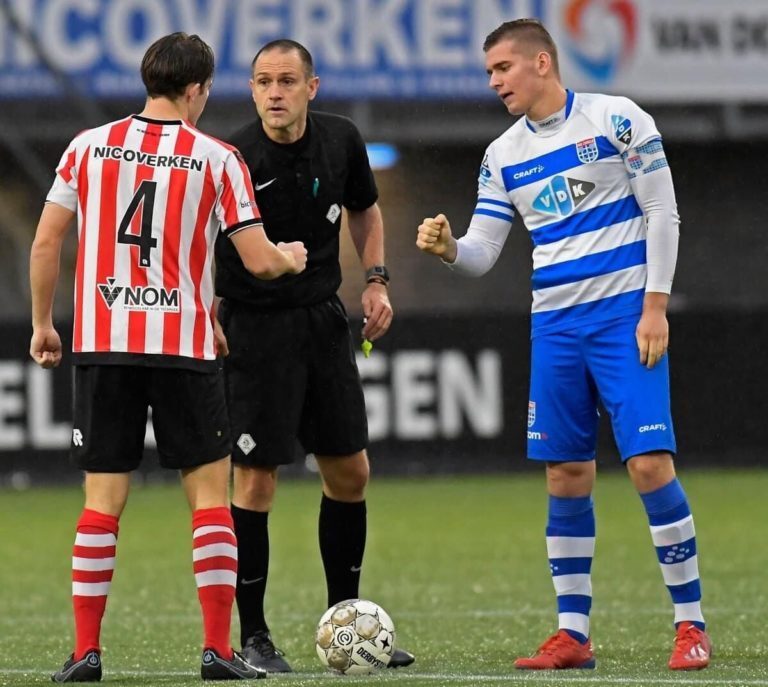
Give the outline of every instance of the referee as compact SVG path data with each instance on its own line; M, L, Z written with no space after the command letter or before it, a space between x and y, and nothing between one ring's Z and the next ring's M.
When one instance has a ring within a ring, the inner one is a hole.
M227 240L216 242L216 293L222 300L217 311L229 352L224 364L233 437L234 488L232 510L238 541L239 566L237 594L243 652L249 663L272 672L291 672L291 667L272 641L263 609L269 562L268 516L274 500L279 466L294 462L295 440L316 457L323 483L319 517L319 544L325 572L329 605L357 596L366 536L365 491L369 477L367 421L364 398L345 309L336 293L340 285L339 242L342 208L347 210L349 228L368 281L361 301L366 321L362 334L371 341L385 335L393 317L387 291L388 273L384 263L383 221L377 202L378 193L361 136L349 118L308 111L319 85L310 53L297 42L281 38L262 47L252 62L251 92L259 118L235 134L230 142L242 152L250 171L268 237L275 242L303 241L309 254L305 273L282 277L269 283L252 278ZM415 660L409 652L396 650L389 667L407 666Z

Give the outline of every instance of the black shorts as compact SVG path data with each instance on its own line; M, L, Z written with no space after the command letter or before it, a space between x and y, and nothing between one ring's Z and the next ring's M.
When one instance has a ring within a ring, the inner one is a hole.
M219 312L231 354L224 361L228 404L234 443L232 456L233 462L247 465L274 466L293 462L296 456L296 439L300 442L305 452L323 455L349 455L363 450L367 446L368 434L365 402L346 313L340 300L335 297L313 306L279 309L256 308L240 302L224 301Z
M142 459L148 412L150 405L160 463L163 467L174 469L193 468L225 457L232 451L222 372L206 373L182 369L125 365L88 365L74 367L74 411L71 455L73 463L79 468L91 472L130 472L138 467Z

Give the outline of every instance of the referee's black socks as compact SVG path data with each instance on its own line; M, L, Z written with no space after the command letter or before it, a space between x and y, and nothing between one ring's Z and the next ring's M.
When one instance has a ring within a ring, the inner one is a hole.
M236 593L237 606L240 620L242 646L249 636L260 630L268 631L264 613L264 600L269 564L269 555L268 512L258 512L240 508L232 504L231 509L238 546L238 571Z
M341 502L329 498L323 493L320 507L319 524L319 544L326 577L329 607L342 600L359 597L359 581L366 541L367 513L365 501L354 503Z

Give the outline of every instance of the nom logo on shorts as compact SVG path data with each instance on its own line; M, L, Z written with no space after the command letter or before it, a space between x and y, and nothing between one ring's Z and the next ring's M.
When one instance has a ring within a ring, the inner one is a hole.
M180 307L179 289L167 289L150 285L144 286L133 286L115 285L115 277L107 277L106 282L97 284L99 290L107 307L111 310L115 304L121 309L137 311L179 312Z

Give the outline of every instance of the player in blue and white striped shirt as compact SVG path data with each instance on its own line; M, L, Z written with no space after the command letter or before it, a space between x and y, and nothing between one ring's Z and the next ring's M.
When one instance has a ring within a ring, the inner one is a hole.
M512 115L525 115L488 147L480 169L477 204L466 235L456 241L445 215L425 219L419 229L418 248L441 257L457 273L479 277L494 265L509 232L516 209L520 213L533 243L532 363L528 423L528 458L546 463L549 504L547 548L558 604L559 630L542 645L533 657L517 659L515 666L528 669L591 668L595 665L589 633L595 529L592 499L599 400L609 412L618 449L647 511L656 553L675 608L676 641L669 668L694 670L708 666L711 648L704 624L693 521L685 493L676 477L672 457L676 450L670 407L666 310L676 263L679 221L672 179L658 130L652 118L628 98L569 92L560 83L556 44L537 20L523 19L504 23L487 37L484 47L490 83Z

